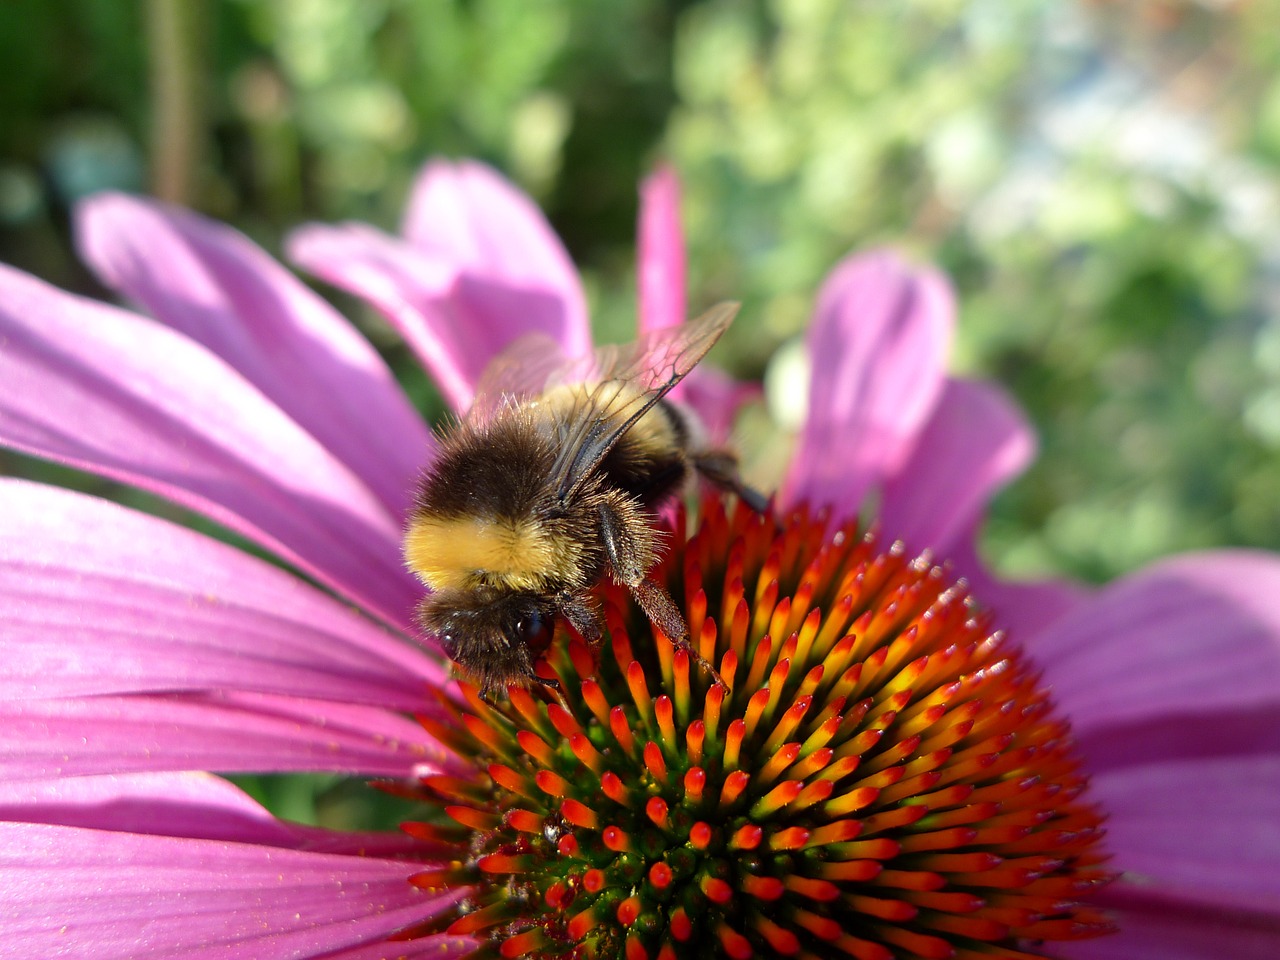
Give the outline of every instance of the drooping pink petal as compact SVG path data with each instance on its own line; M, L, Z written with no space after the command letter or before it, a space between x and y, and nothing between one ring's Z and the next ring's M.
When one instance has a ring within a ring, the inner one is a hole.
M448 907L459 894L429 895L407 882L415 867L403 861L309 852L205 839L181 839L58 826L4 823L0 825L0 915L6 917L4 946L15 957L91 957L95 960L167 960L197 956L211 960L261 960L266 957L322 958L370 956L360 951ZM401 952L397 948L382 944L383 955Z
M232 783L204 772L180 772L76 777L47 780L0 781L0 821L38 823L167 836L266 843L276 846L295 846L292 825L284 824Z
M425 849L422 842L403 833L338 832L279 820L231 782L205 772L162 772L69 777L46 780L0 781L0 821L47 824L153 835L264 844L277 847L369 856L397 856Z
M1280 881L1274 866L1280 855L1280 832L1276 828L1280 811L1280 752L1265 757L1228 755L1234 745L1228 741L1217 745L1224 755L1166 763L1151 763L1138 753L1125 766L1093 776L1090 790L1108 812L1107 831L1113 866L1124 873L1097 898L1099 906L1114 911L1121 929L1117 935L1073 945L1067 956L1084 960L1217 960L1265 960L1280 955Z
M1013 400L992 384L949 378L905 465L886 482L879 519L885 538L905 541L911 551L928 549L944 559L966 529L973 525L992 494L1022 471L1034 457L1036 441L1032 428Z
M420 181L406 221L408 243L357 223L335 227L311 225L294 232L288 241L289 257L324 279L370 301L392 322L424 363L450 405L459 412L470 406L476 382L489 361L517 336L540 331L562 345L569 355L581 355L589 349L590 337L584 297L571 261L534 204L482 164L430 164Z
M1182 717L1154 717L1145 721L1086 729L1076 739L1081 753L1087 757L1089 769L1098 775L1126 768L1138 758L1147 763L1190 762L1229 754L1241 758L1261 758L1280 756L1280 707L1270 706L1237 709L1221 708L1186 719Z
M364 225L350 224L334 227L314 225L295 230L289 241L290 258L328 281L373 302L416 352L447 401L456 412L468 409L478 380L488 363L517 336L534 331L546 333L563 344L567 338L560 328L564 304L548 290L515 287L502 280L458 270L456 266ZM580 354L586 347L573 347Z
M462 268L469 275L503 283L512 288L546 292L562 304L557 328L545 330L573 353L583 352L590 347L590 331L585 299L578 273L566 249L538 206L531 199L491 167L472 160L453 162L438 159L425 165L415 182L402 223L402 232L411 245Z
M44 778L152 771L209 770L223 772L274 772L315 771L404 778L416 769L460 768L460 761L431 740L419 725L389 710L260 694L176 693L168 694L0 701L0 778Z
M641 183L637 275L639 306L639 329L641 333L681 324L686 320L686 257L680 215L680 190L679 181L673 169L665 164Z
M419 358L448 403L456 412L467 409L486 357L493 357L514 335L515 329L485 327L478 318L465 315L455 297L459 274L456 267L413 248L395 238L364 224L352 223L337 226L309 225L292 232L287 242L288 258L334 285L347 290L375 304Z
M1073 720L1074 729L1084 742L1097 733L1097 752L1087 749L1091 762L1103 763L1107 744L1119 729L1160 721L1154 732L1176 741L1216 714L1234 715L1241 711L1266 711L1280 708L1280 609L1274 601L1280 594L1280 557L1260 552L1225 551L1183 555L1160 563L1110 585L1042 633L1027 639L1027 648L1043 667L1055 698Z
M444 686L445 672L438 662L295 577L241 551L174 524L69 490L0 478L0 636L0 697L17 700L116 693L159 693L171 691L246 691L359 703L409 711L429 710L430 690Z
M222 357L364 481L394 516L403 516L411 498L415 477L431 452L431 436L376 351L342 316L239 232L186 211L111 192L87 200L77 209L77 239L82 255L108 286Z
M1280 873L1274 868L1280 857L1280 752L1267 756L1231 756L1232 743L1220 743L1222 755L1167 762L1149 762L1142 756L1131 757L1128 765L1094 774L1090 789L1108 814L1106 829L1115 867L1128 875L1128 884L1143 892L1195 906L1245 910L1272 915L1280 936Z
M651 331L680 325L689 320L686 292L686 253L680 215L680 183L673 168L663 165L643 181L640 188L640 207L637 244L638 328L641 335ZM713 367L701 365L671 391L670 396L695 411L711 442L718 445L726 443L739 407L760 395L759 385L740 383Z
M953 296L944 278L933 270L912 268L891 251L878 251L847 258L824 284L807 341L812 365L809 412L784 490L784 502L808 501L816 506L832 506L836 515L856 513L869 489L902 468L941 391L954 320Z
M390 957L394 960L459 960L473 953L477 947L476 941L471 938L438 936L404 942L392 941L390 945L383 943L372 943L327 954L315 960L386 960Z
M195 342L148 319L65 293L22 273L0 267L0 443L142 487L205 514L256 541L395 625L407 625L418 590L400 565L399 524L354 475L229 366Z
M1059 954L1068 960L1271 960L1280 955L1280 932L1256 918L1218 911L1204 913L1127 903L1118 917L1119 932L1113 935L1070 943L1059 947ZM1107 894L1107 900L1115 901L1114 895Z

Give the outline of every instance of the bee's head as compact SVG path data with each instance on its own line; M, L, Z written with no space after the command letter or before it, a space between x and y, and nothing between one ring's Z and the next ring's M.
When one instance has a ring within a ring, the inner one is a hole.
M551 641L556 613L554 604L545 596L490 587L439 591L427 597L420 607L420 621L425 630L439 639L447 655L477 682L483 693L490 693L512 683L524 686L535 680L533 663Z

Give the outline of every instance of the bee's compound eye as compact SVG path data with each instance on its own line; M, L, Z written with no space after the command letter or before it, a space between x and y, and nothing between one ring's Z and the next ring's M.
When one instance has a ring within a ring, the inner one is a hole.
M515 634L521 642L534 646L544 645L550 638L552 623L537 607L531 607L521 613L515 624Z

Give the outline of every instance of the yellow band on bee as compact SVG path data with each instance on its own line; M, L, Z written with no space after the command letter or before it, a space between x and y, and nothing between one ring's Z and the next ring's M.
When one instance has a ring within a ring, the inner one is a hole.
M404 554L408 567L434 591L472 587L482 584L501 585L520 590L538 590L545 586L547 573L564 570L566 563L577 564L577 544L559 543L533 523L520 524L470 516L442 517L420 516L411 521L404 542Z

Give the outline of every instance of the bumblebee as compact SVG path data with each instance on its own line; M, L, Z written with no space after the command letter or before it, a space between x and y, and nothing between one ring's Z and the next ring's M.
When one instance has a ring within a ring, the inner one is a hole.
M589 643L599 642L603 620L590 591L607 576L626 586L647 617L674 643L690 650L686 621L667 591L649 576L661 553L657 513L677 496L695 473L737 494L757 511L765 508L765 498L741 483L733 454L707 446L694 416L666 397L724 333L739 307L725 302L684 325L654 333L627 347L607 348L579 361L563 361L550 339L518 341L486 370L469 413L442 436L439 454L420 484L403 545L407 566L430 588L419 609L419 623L487 696L507 686L540 682L533 665L549 644L557 618L563 618Z

